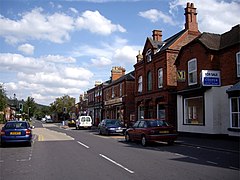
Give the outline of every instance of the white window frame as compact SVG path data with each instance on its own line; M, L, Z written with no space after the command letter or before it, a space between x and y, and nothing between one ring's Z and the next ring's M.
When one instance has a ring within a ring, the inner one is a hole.
M149 50L146 52L146 58L147 62L151 62L152 60L152 56L151 58L152 54L152 50L151 49L147 49Z
M230 126L231 128L240 129L240 99L239 101L240 97L233 97L231 98L230 99ZM233 127L233 117L232 119L233 115L234 114L238 114L237 118L238 116L238 127ZM232 101L234 99L238 99L237 102L237 111L235 112L233 112Z
M188 85L193 85L197 84L197 59L195 58L188 61ZM194 69L190 69L190 64L194 62L196 64L194 66L196 67ZM191 80L190 75L192 74L194 78L195 75L195 78L193 82L190 82L190 78Z
M119 96L122 97L122 83L120 83L119 88Z
M147 76L147 91L152 91L153 89L153 81L152 72L150 71L148 71ZM151 79L150 80L150 78L151 78Z
M112 98L116 98L115 97L114 85L112 88Z
M163 68L160 68L158 71L158 88L162 88L163 86Z
M143 89L143 78L144 77L140 76L138 78L138 92L141 93Z
M237 77L240 77L240 52L239 52L237 53L236 54L236 59L237 73Z

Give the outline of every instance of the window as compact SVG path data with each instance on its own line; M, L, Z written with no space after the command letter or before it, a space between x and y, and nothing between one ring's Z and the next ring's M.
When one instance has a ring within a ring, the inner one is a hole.
M189 61L188 62L188 84L191 85L197 84L197 61L195 57L194 59L193 59Z
M230 112L231 114L231 118L230 116L231 121L230 123L232 128L240 128L240 97L233 97L230 99L231 103L231 108L230 106L231 110Z
M157 107L157 119L164 120L166 119L166 115L165 108L163 105L158 104Z
M144 107L142 106L138 106L138 119L144 119Z
M203 98L201 95L200 97L196 97L188 98L184 99L184 124L201 125L205 124L203 122L204 113L203 110Z
M158 71L158 88L162 88L163 86L163 68L160 68Z
M152 53L152 50L150 48L146 53L146 58L147 62L149 62L153 59L151 57Z
M122 95L122 83L120 83L119 88L119 94L121 98Z
M116 97L115 96L114 86L113 88L112 86L112 98Z
M150 91L152 90L152 74L150 70L147 74L147 90Z
M240 53L239 51L236 55L237 71L237 77L240 77Z
M142 92L142 76L139 76L138 81L138 92Z

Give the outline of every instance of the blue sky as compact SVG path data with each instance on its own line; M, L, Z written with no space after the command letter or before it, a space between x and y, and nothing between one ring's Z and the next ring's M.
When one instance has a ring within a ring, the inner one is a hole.
M187 2L193 2L197 10L197 18L200 32L208 32L220 34L230 30L234 26L240 23L239 19L240 15L240 3L236 0L156 0L56 0L49 1L45 0L0 0L0 83L4 85L8 97L13 97L14 92L18 99L25 99L29 96L33 97L37 103L48 105L58 97L65 95L69 95L75 98L77 103L79 95L86 91L94 86L95 81L99 81L103 82L109 79L111 70L113 66L121 66L125 68L127 72L134 70L133 66L136 62L136 56L139 50L142 51L144 45L147 37L151 37L153 29L159 29L163 31L163 40L182 30L185 22L184 10Z

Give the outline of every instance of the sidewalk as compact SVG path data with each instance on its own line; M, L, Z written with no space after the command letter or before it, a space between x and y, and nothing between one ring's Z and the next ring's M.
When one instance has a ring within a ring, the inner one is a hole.
M234 153L240 153L240 138L220 137L214 137L216 138L210 137L190 137L182 135L180 135L176 141L177 144L182 144L184 145L197 147L222 151Z

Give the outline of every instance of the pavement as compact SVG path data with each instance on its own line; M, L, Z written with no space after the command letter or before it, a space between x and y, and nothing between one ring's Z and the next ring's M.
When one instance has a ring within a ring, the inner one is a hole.
M215 137L208 135L210 136L205 135L204 137L193 135L181 135L181 133L175 143L178 144L180 144L188 146L194 146L194 147L210 149L214 150L227 152L240 154L240 137L231 137L213 136ZM68 129L68 126L64 126L60 125L61 128ZM3 124L0 124L0 129L2 128Z

